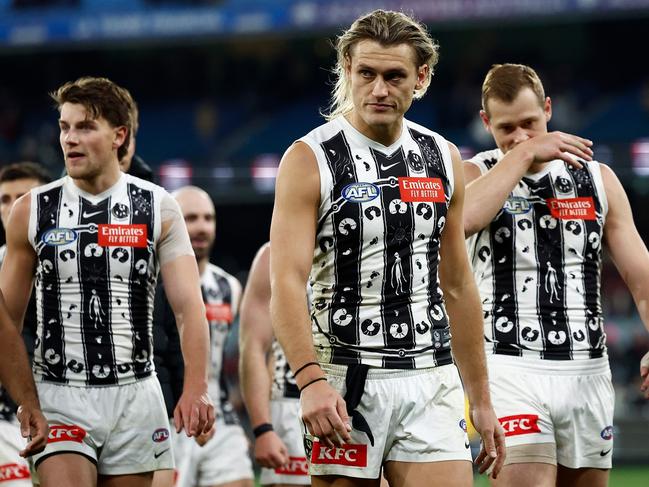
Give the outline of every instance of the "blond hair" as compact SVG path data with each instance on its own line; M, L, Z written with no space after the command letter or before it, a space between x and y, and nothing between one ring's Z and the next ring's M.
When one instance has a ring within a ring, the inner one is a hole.
M328 121L353 110L353 101L351 97L351 86L345 69L351 61L352 50L357 43L364 40L372 40L384 46L393 46L401 44L409 44L414 50L416 67L426 64L429 68L427 77L421 88L415 90L414 98L418 99L424 96L432 79L433 69L439 60L438 44L432 39L425 26L403 13L378 9L358 19L341 35L337 39L335 45L337 53L337 63L333 71L336 79L328 111L323 114Z

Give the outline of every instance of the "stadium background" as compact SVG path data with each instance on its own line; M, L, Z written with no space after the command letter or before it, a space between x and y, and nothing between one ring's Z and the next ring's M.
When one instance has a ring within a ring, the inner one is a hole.
M322 122L318 112L327 106L334 55L331 40L358 15L378 7L405 10L426 23L441 46L441 56L430 90L423 100L415 102L407 117L438 131L459 146L466 157L493 144L478 120L482 77L494 62L520 62L536 67L553 102L551 129L571 132L594 140L596 158L612 166L627 189L640 233L646 242L649 235L649 98L649 0L401 0L186 0L0 0L0 165L24 159L43 163L56 175L64 168L58 142L57 115L47 94L66 81L85 75L106 76L131 90L140 107L140 130L137 137L137 153L155 168L159 182L169 189L191 182L208 190L217 204L217 238L213 261L244 281L255 250L268 238L275 172L282 152L295 139ZM603 300L616 395L615 465L611 485L649 485L649 403L639 395L638 361L649 348L649 335L640 322L631 298L610 261L604 265ZM235 334L230 341L229 369L236 374Z

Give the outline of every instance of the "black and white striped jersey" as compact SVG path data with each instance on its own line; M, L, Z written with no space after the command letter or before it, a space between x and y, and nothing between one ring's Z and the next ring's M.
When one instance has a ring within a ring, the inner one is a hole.
M501 210L490 224L468 240L467 244L483 306L487 352L492 354L556 360L590 359L605 357L606 351L600 295L600 275L603 227L608 207L598 162L587 162L582 169L576 169L560 160L554 160L538 173L526 175L514 188ZM478 166L483 174L503 157L502 151L496 149L478 154L470 161Z
M402 134L393 145L386 147L362 135L343 117L338 117L314 130L300 140L308 144L316 155L321 181L321 197L313 262L310 280L313 291L311 312L315 346L320 361L341 364L363 364L386 368L421 368L452 363L449 325L438 277L440 239L453 189L453 168L448 144L440 135L404 119Z
M271 347L271 352L273 363L273 370L271 390L271 399L275 400L288 398L299 399L299 390L292 372L289 365L285 354L278 340L274 337Z
M210 365L208 379L208 391L217 408L217 415L222 415L227 423L236 422L236 415L228 399L228 389L223 367L224 363L225 342L238 312L242 289L240 282L233 276L226 272L218 266L208 263L206 268L201 277L201 287L210 333Z
M98 195L86 193L76 186L71 178L66 177L32 190L29 238L37 254L36 287L38 329L34 359L34 372L37 379L79 386L104 386L130 383L151 375L153 371L152 350L152 309L159 265L157 248L161 231L161 203L163 198L171 198L160 186L126 175L122 175L113 187Z

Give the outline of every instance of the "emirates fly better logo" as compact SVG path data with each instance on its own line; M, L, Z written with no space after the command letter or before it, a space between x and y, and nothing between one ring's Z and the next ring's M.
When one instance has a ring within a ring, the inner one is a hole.
M144 224L132 224L128 225L110 224L100 224L98 227L98 245L105 247L116 246L122 246L143 248L147 246L147 226Z

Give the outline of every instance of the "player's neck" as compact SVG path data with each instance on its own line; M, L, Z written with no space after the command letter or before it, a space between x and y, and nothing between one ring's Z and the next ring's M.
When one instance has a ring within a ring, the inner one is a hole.
M349 123L357 130L366 137L387 147L393 144L401 137L403 124L403 119L402 117L393 123L382 125L372 125L365 122L362 117L358 115L355 111L351 111L346 117Z
M197 263L199 272L199 275L202 276L206 269L209 262L209 260L206 256L205 258L201 258L197 259Z
M113 166L115 167L106 168L106 170L91 178L85 179L73 179L74 184L80 189L88 193L95 195L100 194L111 188L113 186L119 181L122 173L119 169L118 165Z

